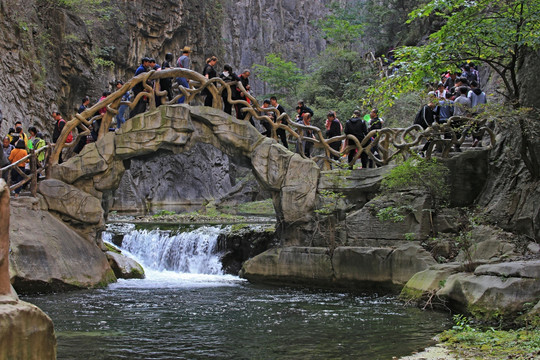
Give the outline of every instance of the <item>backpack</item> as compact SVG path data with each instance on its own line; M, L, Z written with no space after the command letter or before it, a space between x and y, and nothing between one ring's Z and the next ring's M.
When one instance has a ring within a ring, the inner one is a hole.
M66 143L71 143L73 140L73 136L72 132L70 132L67 137L66 139ZM60 119L59 122L59 124L61 120L62 121L65 123L67 122L63 119Z

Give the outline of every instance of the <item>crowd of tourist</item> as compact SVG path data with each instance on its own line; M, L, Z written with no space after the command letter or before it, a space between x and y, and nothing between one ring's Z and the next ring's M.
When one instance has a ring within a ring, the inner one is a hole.
M29 160L24 158L33 150L36 151L46 146L43 134L34 127L30 127L27 134L23 128L22 122L19 121L15 122L14 127L9 129L7 134L2 139L2 150L0 153L0 168L17 163L18 171L15 167L9 172L2 172L2 176L7 183L10 173L12 183L16 183L24 179L24 174L29 174ZM42 163L45 159L45 152L39 151L36 159ZM15 190L14 196L18 196L21 190L20 187Z
M465 117L478 115L484 111L487 103L487 99L486 95L479 86L480 82L479 74L473 63L468 63L463 65L460 71L448 71L440 75L441 79L438 83L435 90L429 92L430 101L420 109L415 118L414 123L420 125L424 130L435 123L442 124L446 123L450 117L455 116ZM481 134L473 134L473 142L472 147L481 146ZM431 142L427 141L420 154L422 154L428 147ZM459 121L451 125L457 128L462 124ZM454 147L457 152L461 151L458 145ZM460 135L457 130L456 135L459 139ZM446 137L451 136L447 134Z

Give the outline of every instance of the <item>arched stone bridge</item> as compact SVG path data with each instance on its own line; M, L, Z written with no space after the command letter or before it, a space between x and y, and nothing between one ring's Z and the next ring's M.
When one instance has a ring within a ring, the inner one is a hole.
M39 192L43 195L49 209L57 212L68 219L91 238L103 224L111 193L116 189L125 170L124 160L163 150L180 153L189 149L198 142L211 144L225 153L235 162L251 168L263 188L272 192L274 205L277 215L278 231L291 242L296 242L294 233L300 223L308 222L316 204L316 194L320 170L314 161L289 151L275 141L262 135L248 122L236 119L212 107L182 105L163 105L154 110L140 115L128 121L116 132L108 132L96 142L86 145L81 153L60 164L51 167L49 179L40 182ZM193 179L193 181L205 181L205 179Z

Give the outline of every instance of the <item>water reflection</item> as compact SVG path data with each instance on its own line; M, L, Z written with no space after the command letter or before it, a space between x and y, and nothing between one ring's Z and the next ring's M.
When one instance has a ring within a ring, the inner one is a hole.
M164 286L144 280L123 281L107 289L44 296L27 299L39 306L53 319L58 338L58 359L278 359L390 359L394 356L404 355L431 343L431 337L449 326L448 317L441 313L423 312L418 309L404 307L391 297L376 297L295 289L283 289L255 286L226 276L222 283L210 278L205 281L179 280L175 287L172 280Z

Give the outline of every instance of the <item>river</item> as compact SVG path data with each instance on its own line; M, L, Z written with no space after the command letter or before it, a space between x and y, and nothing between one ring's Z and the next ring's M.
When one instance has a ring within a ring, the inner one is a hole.
M366 359L390 359L394 356L406 355L433 343L432 337L450 326L449 315L405 306L393 296L297 288L258 286L231 275L224 275L219 266L219 254L214 253L219 227L203 227L193 231L181 232L153 230L132 230L127 233L122 244L124 252L128 252L146 268L146 280L121 280L107 288L37 296L26 296L24 300L34 303L46 312L53 320L58 341L58 359L81 360L116 359Z

